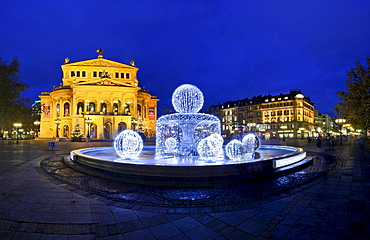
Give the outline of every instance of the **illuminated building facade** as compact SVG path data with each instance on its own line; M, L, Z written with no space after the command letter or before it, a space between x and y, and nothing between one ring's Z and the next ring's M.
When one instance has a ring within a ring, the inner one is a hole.
M98 59L72 62L66 57L65 62L61 67L63 74L61 86L53 88L53 92L42 92L40 96L41 102L41 111L40 138L51 138L55 137L64 138L71 138L71 133L75 128L80 128L84 136L94 139L112 139L121 131L125 129L134 129L145 134L148 137L155 137L155 127L157 116L157 103L159 100L154 96L150 95L148 91L138 86L137 73L138 69L132 60L129 65L109 60L103 58L103 49L98 49Z
M236 101L231 101L211 107L206 111L219 117L222 124L222 132L224 136L228 136L237 137L245 132L254 131L264 138L301 138L312 137L315 131L314 120L314 105L309 98L304 96L300 90L292 90L287 94L282 94L274 96L270 95L262 96L263 95Z
M317 133L321 136L330 136L336 130L334 126L335 126L335 123L333 119L327 114L319 113L316 109L315 111L315 128L317 129Z

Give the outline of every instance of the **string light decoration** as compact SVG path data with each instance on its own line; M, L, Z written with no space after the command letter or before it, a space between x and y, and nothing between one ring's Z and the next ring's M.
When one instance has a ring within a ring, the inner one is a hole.
M197 112L203 107L204 100L202 92L195 86L188 84L183 84L174 91L172 98L172 104L177 113L165 115L161 117L157 120L156 131L157 136L156 141L156 157L163 157L167 156L169 152L174 153L178 157L192 157L199 156L197 149L197 146L201 140L209 136L214 133L220 134L221 132L220 121L216 116ZM166 141L171 138L175 138L177 144L172 148L166 147Z
M223 152L222 148L224 140L220 134L219 134L214 133L209 136L205 138L202 139L199 143L197 147L197 150L201 159L205 160L205 162L214 162L218 159L224 158L223 157Z
M231 159L235 161L239 161L243 158L245 154L245 150L243 145L241 141L234 139L227 144L225 148L226 155Z
M173 137L168 138L165 142L165 144L168 155L177 156L177 148L176 150L177 144L177 140Z
M143 148L143 141L139 134L136 132L132 130L124 130L115 138L114 143L114 148L118 156L123 159L135 159L141 152Z
M243 137L242 142L243 145L247 153L255 152L258 149L260 145L260 141L258 137L258 136L253 133L249 133Z
M248 134L244 136L242 140L242 144L244 148L245 152L244 159L249 160L254 159L255 155L255 151L259 148L260 144L260 141L257 135L253 133L248 133Z
M204 102L204 98L202 93L196 86L189 84L184 84L177 88L174 92L172 96L172 103L174 108L176 112L183 113L197 113L202 107Z

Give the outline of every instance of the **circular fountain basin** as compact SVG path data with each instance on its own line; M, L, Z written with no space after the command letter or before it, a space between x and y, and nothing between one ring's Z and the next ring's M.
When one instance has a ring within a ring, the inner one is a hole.
M140 156L136 159L122 159L117 155L112 147L90 148L74 150L64 160L66 164L75 169L86 173L115 180L133 183L157 185L194 186L209 186L242 181L254 177L272 174L288 170L309 163L312 159L306 157L306 153L303 149L294 147L263 145L257 150L255 158L250 160L234 161L230 159L221 159L211 163L200 159L189 158L189 159L169 157L155 157L155 146L145 146Z

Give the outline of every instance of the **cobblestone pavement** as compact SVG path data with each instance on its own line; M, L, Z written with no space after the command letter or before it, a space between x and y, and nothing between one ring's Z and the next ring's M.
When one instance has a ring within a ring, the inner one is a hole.
M47 141L38 141L0 141L0 229L1 239L325 239L369 239L370 232L370 152L358 143L336 146L336 150L318 149L312 142L287 140L284 144L302 146L310 153L316 152L326 158L318 158L317 162L300 177L298 173L282 176L276 180L272 179L236 186L202 189L181 189L141 186L130 184L117 184L118 189L112 188L112 181L98 180L87 181L89 177L62 167L58 158L75 148L109 146L110 142L97 142L81 143L59 142L53 152L47 146ZM48 174L47 169L52 169L56 175ZM271 142L276 145L283 142Z

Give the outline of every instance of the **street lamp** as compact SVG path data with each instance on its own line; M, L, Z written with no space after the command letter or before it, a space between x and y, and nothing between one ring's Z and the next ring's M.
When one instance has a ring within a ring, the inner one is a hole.
M84 121L86 122L88 126L87 127L87 139L91 138L90 137L90 126L93 121L92 119L88 118Z
M18 129L23 126L22 125L21 123L14 123L13 125L16 129L16 143L18 143Z
M59 124L61 123L61 119L60 118L56 118L58 119L55 119L56 127L56 138L59 138Z
M342 136L342 126L346 121L346 119L338 118L334 120L336 121L335 122L339 125L340 131L340 144L343 145Z
M41 121L36 120L38 121L34 121L34 125L36 125L36 137L38 137L40 122Z

